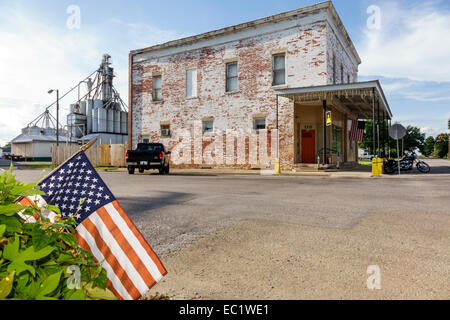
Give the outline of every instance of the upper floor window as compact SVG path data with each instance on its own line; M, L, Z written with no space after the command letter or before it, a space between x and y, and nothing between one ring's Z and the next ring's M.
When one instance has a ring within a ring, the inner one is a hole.
M273 61L272 66L273 64L273 85L281 85L286 83L285 68L285 54L284 53L280 54L273 55Z
M347 74L347 83L350 83L350 74Z
M202 123L203 133L213 133L214 131L214 121L212 120L204 120Z
M332 69L333 75L333 84L336 84L337 79L336 70L336 56L333 54L332 66L333 70Z
M257 131L261 130L265 130L266 128L266 118L264 117L257 117L259 118L254 118L254 129Z
M197 69L190 69L186 71L186 97L190 98L193 97L197 97Z
M238 90L238 63L236 62L226 63L226 92L233 92Z
M342 64L340 69L341 75L341 84L345 83L344 82L344 68Z
M153 76L152 86L153 88L153 95L152 97L153 101L161 101L162 99L162 79L161 75L157 76Z

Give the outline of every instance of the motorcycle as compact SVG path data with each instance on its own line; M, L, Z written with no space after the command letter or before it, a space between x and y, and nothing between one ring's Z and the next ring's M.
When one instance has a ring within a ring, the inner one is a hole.
M417 155L413 151L403 157L400 161L400 171L411 171L415 164L417 169L422 173L429 173L431 170L430 166L426 163L418 159ZM384 165L384 170L386 174L393 174L398 172L398 160L388 160Z

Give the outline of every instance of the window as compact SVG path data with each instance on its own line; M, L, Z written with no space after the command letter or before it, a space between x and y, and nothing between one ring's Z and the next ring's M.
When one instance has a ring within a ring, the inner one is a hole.
M278 54L273 56L273 85L281 85L286 83L285 76L285 55L284 53L282 54Z
M160 76L154 76L153 79L152 83L153 89L153 98L152 96L153 101L161 101L162 99L162 77Z
M161 128L161 136L164 137L170 137L171 133L170 130L170 126L169 124L165 124L163 125L162 123Z
M159 144L147 144L143 143L145 144L138 144L137 150L141 151L156 152L163 152L164 148L163 149L163 145Z
M332 130L333 130L332 139L332 146L333 152L335 152L339 154L339 156L342 152L342 128L333 125Z
M344 68L342 64L340 69L341 73L341 84L345 83L344 82Z
M197 69L190 69L186 71L186 97L190 98L195 97L197 97Z
M333 71L332 69L333 75L333 84L336 84L336 58L334 54L333 55L332 65Z
M350 83L350 76L351 75L347 74L347 83Z
M142 137L142 143L146 144L150 143L150 138L148 137ZM139 145L138 148L139 150Z
M258 131L259 130L265 130L266 128L266 118L261 117L259 118L254 118L254 129Z
M213 133L214 129L214 124L213 120L206 120L204 121L203 122L203 133Z
M237 62L233 62L231 63L227 63L226 66L226 92L233 92L238 90L238 64Z

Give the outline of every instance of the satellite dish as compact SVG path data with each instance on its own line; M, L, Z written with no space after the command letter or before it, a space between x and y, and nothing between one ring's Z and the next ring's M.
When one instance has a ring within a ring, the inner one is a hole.
M389 129L389 133L390 137L396 140L398 140L403 139L406 134L406 130L405 127L399 124L395 124Z

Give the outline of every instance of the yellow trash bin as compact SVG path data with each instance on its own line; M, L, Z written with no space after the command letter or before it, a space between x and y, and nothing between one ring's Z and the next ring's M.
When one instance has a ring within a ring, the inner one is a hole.
M372 163L372 177L377 177L381 175L382 171L381 169L380 171L381 165L380 166L381 159L377 158L373 158Z

